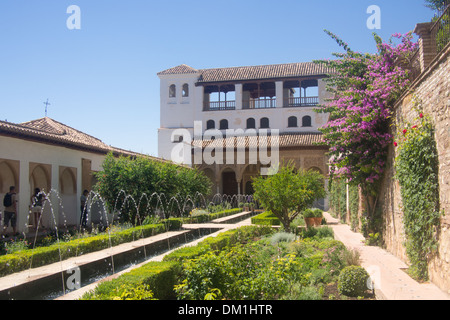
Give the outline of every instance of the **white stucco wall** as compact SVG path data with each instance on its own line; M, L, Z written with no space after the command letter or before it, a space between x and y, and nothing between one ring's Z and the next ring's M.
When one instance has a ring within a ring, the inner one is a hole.
M59 200L57 195L53 192L50 199L52 203L54 218L51 214L50 206L48 206L43 216L43 224L48 226L53 218L58 225L64 223L63 218L67 219L66 223L69 224L79 223L80 217L80 198L82 191L82 159L88 159L92 161L92 165L91 169L94 171L100 171L103 160L105 156L98 154L80 151L58 146L28 141L10 137L0 136L0 161L5 160L11 160L20 162L18 203L18 216L17 227L19 232L23 232L28 221L30 199L33 191L30 182L31 173L30 170L30 163L36 164L49 165L51 168L51 188L61 193L60 182L60 167L64 167L73 168L76 173L76 194L59 195L64 201L62 202L64 209L59 205ZM0 196L2 200L0 204L0 210L2 213L2 225L3 223L3 200L4 192ZM36 185L41 189L46 188L43 186ZM48 193L51 190L43 190ZM34 220L30 218L30 223Z
M326 124L329 115L314 112L312 107L305 107L283 108L283 81L276 81L277 99L277 108L269 109L242 109L242 84L235 84L236 110L222 111L203 111L203 86L194 86L198 79L198 74L166 75L160 76L160 90L161 102L160 109L161 119L158 134L158 156L165 159L174 161L173 154L174 148L180 148L180 145L174 144L172 138L174 130L184 128L192 132L196 121L200 122L202 126L202 132L206 131L208 120L214 120L216 129L219 128L220 121L226 119L230 129L246 129L246 122L248 118L254 118L256 123L256 129L260 129L260 120L265 117L269 119L271 129L279 129L280 133L299 132L318 132L318 128ZM326 90L326 83L320 78L318 84L319 103L324 103L329 94ZM291 115L297 117L298 126L294 128L288 128L288 119ZM312 121L312 127L302 127L302 120L303 116L310 116ZM188 98L182 98L182 87L184 83L188 83L190 90ZM169 98L169 88L172 83L176 85L176 98ZM187 156L183 163L190 164L191 158ZM188 143L185 138L184 144Z

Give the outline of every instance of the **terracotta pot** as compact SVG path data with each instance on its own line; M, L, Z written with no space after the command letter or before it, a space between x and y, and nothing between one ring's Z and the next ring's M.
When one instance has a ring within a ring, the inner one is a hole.
M311 227L315 226L315 218L304 218L306 225L308 228Z
M316 226L320 226L322 223L323 218L321 217L315 217L314 220Z

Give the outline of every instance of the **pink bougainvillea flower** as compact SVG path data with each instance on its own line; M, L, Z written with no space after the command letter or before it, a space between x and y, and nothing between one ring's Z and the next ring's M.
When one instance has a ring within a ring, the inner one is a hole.
M397 147L398 145L398 143L396 142L394 142L394 146Z
M419 126L416 125L415 124L412 128L413 129L415 129Z
M407 133L407 129L404 129L403 132L403 134L406 134Z
M419 116L421 118L423 118L423 114L421 112Z

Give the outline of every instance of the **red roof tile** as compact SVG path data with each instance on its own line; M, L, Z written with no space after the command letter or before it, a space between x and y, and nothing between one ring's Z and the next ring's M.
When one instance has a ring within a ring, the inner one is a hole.
M197 139L192 142L193 147L206 148L206 147L213 148L226 148L230 146L236 148L245 146L246 149L264 147L270 147L273 143L277 143L275 136L262 137L254 136L240 136L236 137L222 138L213 140L205 139L201 140ZM322 133L283 133L278 136L278 144L279 148L298 147L309 147L316 146L323 142Z
M305 62L303 63L275 64L271 65L249 66L223 68L205 69L198 70L186 65L181 65L158 73L158 75L176 74L197 73L201 74L198 83L224 82L227 81L264 80L265 79L290 78L313 76L325 76L331 73L332 71L322 65L317 64L313 62Z

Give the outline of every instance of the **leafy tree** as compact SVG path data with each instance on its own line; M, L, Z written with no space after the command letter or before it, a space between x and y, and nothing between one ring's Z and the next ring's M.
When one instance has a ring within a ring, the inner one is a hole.
M430 8L430 9L438 11L442 11L446 6L450 4L450 2L447 0L425 0L426 4L426 7Z
M290 232L290 224L302 211L313 205L315 200L325 197L324 181L323 176L319 173L312 171L305 171L301 170L296 173L294 166L289 164L283 167L274 175L266 177L262 176L254 179L253 186L255 191L254 197L265 209L270 211L279 218L286 232Z
M158 161L143 157L132 158L128 157L115 157L111 152L105 159L102 165L103 170L95 174L98 182L94 188L105 200L109 211L120 210L122 221L136 222L136 218L143 219L145 215L154 214L155 207L161 209L167 218L170 216L184 214L183 207L186 203L190 205L201 200L199 198L207 195L210 189L210 181L203 173L195 169L179 166L171 163ZM187 201L189 198L193 202Z

